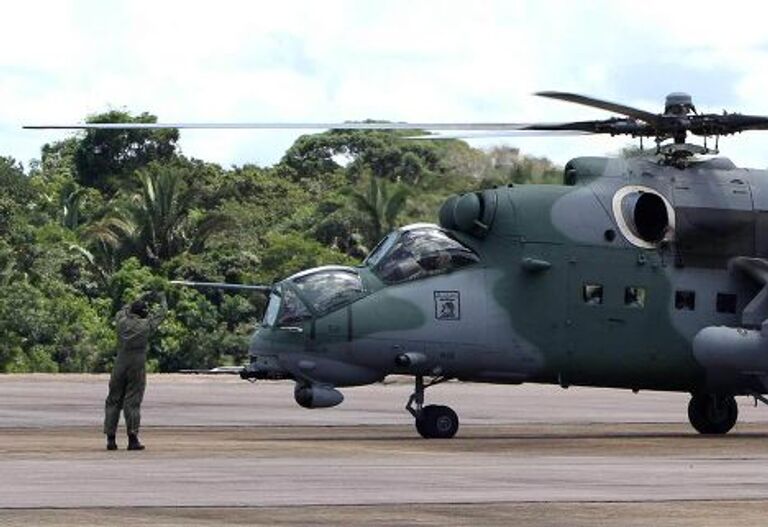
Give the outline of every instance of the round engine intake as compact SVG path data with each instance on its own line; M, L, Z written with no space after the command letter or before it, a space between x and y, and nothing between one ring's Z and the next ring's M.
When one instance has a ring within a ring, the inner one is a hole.
M674 230L675 224L675 213L673 207L665 197L651 188L639 186L629 186L621 189L614 194L613 201L613 210L616 221L623 236L634 245L645 248L652 248L667 238L670 232Z

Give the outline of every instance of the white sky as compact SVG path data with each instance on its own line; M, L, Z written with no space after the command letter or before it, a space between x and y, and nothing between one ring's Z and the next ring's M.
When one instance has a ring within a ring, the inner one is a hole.
M3 3L3 28L0 32L0 153L25 162L37 157L42 143L67 137L68 132L21 131L21 124L80 122L86 115L112 108L152 112L165 122L308 121L378 119L413 121L555 121L609 117L607 113L530 96L536 90L575 91L660 112L667 92L690 91L699 110L768 114L768 32L765 28L768 6L765 2L647 1L427 1L203 1L11 0ZM226 166L247 163L274 164L299 133L259 131L182 131L183 153ZM581 137L508 139L490 142L511 144L561 163L576 155L603 155L628 144L627 138ZM741 166L768 167L768 132L755 132L721 141L721 149Z

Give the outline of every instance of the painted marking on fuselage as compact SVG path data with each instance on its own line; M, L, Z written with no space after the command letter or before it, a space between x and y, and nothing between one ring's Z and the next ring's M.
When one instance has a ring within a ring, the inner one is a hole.
M457 291L434 291L435 319L443 321L452 320L460 320L460 293Z

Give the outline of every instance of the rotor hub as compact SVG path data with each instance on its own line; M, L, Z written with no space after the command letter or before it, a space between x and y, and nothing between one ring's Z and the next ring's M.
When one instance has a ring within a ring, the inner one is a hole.
M696 111L695 107L692 102L692 98L690 94L683 92L674 92L667 95L665 103L665 108L664 113L667 115L686 115Z

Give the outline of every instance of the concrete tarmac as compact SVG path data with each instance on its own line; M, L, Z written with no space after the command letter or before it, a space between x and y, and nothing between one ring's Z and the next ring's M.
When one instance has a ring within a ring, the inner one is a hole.
M541 386L500 386L447 383L427 390L427 402L452 405L463 422L456 439L427 441L419 438L404 407L412 385L401 381L345 390L346 402L334 409L304 410L293 403L291 382L247 383L233 377L150 376L145 405L142 437L149 449L143 452L105 452L100 428L107 376L0 376L0 525L139 525L288 524L457 525L480 524L518 525L761 525L768 514L768 408L756 407L742 398L738 426L725 437L699 437L686 422L687 395Z

